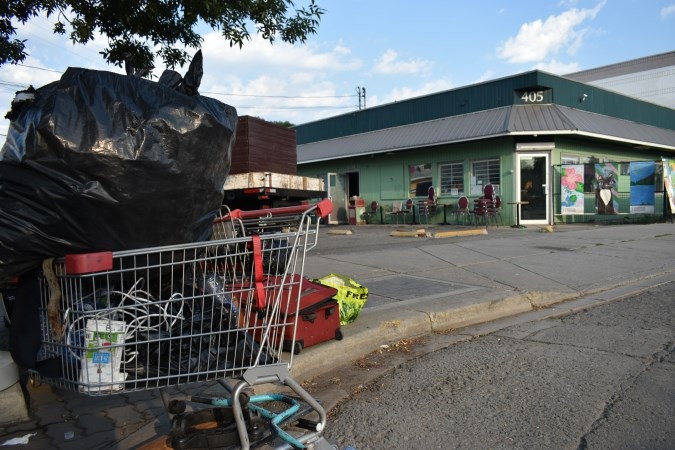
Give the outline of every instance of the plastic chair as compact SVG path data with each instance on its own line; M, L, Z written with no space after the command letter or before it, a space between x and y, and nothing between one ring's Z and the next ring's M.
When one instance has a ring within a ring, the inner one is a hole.
M430 207L430 203L428 199L424 199L417 202L418 210L418 214L420 222L420 223L424 223L429 224ZM426 220L426 222L423 222L422 220L423 216Z
M428 189L428 193L427 197L429 201L435 204L436 202L437 204L437 197L435 188L432 186L431 185Z
M487 204L487 208L486 213L488 219L492 219L497 226L501 223L501 197L498 195L496 195L493 202Z
M488 184L483 187L483 196L475 200L474 201L474 209L472 213L477 224L479 218L486 227L491 216L492 217L490 212L494 209L495 195L494 185Z
M428 190L428 195L426 199L418 201L418 215L420 219L420 223L422 223L422 217L425 217L426 221L426 225L430 223L430 216L434 216L436 214L437 202L437 198L435 194L435 189L431 185Z
M491 200L483 197L474 200L474 207L471 213L474 219L473 222L476 224L481 223L487 227L488 211L492 202Z
M410 215L412 217L414 222L413 210L414 204L412 199L408 198L405 203L405 207L401 209L400 214L403 219L403 224L406 224L406 216Z
M465 225L465 219L469 216L470 212L469 207L469 200L467 196L463 196L459 198L457 208L451 211L451 214L458 216L457 223L459 222L460 215L462 219L462 225Z
M395 220L396 220L396 224L398 224L398 219L401 214L403 202L399 201L400 202L396 202L392 203L392 207L391 211L386 213L386 215L390 217L389 221L391 224Z
M433 216L436 212L436 210L438 203L438 199L437 197L435 188L431 185L428 190L427 201L428 214Z
M495 194L494 186L492 184L488 184L484 186L483 193L483 198L488 199L492 201L494 200Z
M369 210L364 212L364 215L366 219L373 217L377 220L379 205L377 201L372 201L370 204L370 208ZM380 221L381 223L381 218Z

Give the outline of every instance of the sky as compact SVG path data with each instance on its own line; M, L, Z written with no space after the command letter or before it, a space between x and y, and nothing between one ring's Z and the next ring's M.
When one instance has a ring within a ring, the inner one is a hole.
M561 75L675 50L675 0L419 0L415 2L398 0L315 0L325 10L316 34L310 35L304 44L290 45L277 40L272 44L255 35L242 48L230 46L218 33L207 27L200 29L205 69L199 92L235 107L239 114L300 124L357 110L504 77L536 69ZM102 36L85 46L72 44L65 38L52 34L49 19L41 17L18 27L18 38L26 40L28 56L21 65L3 65L0 70L0 139L6 134L10 122L4 118L16 91L32 85L37 88L60 78L68 66L124 73L122 69L106 64L99 53L107 44ZM158 60L154 74L158 77L166 67ZM307 0L294 0L297 6L308 4ZM184 74L188 66L176 70Z

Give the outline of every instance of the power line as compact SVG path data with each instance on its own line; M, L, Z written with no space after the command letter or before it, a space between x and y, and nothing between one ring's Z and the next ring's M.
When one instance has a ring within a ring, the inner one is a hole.
M304 99L331 99L352 98L357 96L355 95L312 96L271 95L266 95L246 94L215 92L205 91L201 94L237 97L260 98ZM238 105L237 109L253 109L270 111L279 110L328 110L353 109L353 105L339 106L272 106L250 105ZM29 85L0 80L0 89L4 88L7 89L11 88L24 89ZM24 64L18 64L24 67L39 70L62 74L62 71ZM365 107L365 88L358 89L359 105L360 110L363 102L363 107Z
M226 93L214 92L206 92L206 91L201 94L217 95L226 96L248 97L263 98L278 98L301 99L315 99L338 98L348 98L355 97L355 95L324 96L300 96L278 95L267 95L245 94Z
M345 95L323 96L301 96L279 95L267 95L245 94L230 93L216 92L211 92L205 91L201 94L228 96L242 97L263 98L277 98L300 99L318 99L341 98L348 98L355 97L355 95ZM64 72L56 70L23 64L19 64L20 66L34 69L63 74Z
M39 70L51 72L62 74L65 72L61 71L50 69L34 66L23 64L17 64L21 66L34 69Z
M247 105L236 105L236 109L246 109L269 110L291 110L295 109L316 110L341 109L351 109L354 107L352 105L342 106L286 106L269 106Z
M0 86L6 87L19 88L23 88L29 86L26 84L18 83L4 80L0 80Z
M51 40L29 31L25 28L21 28L18 32L31 36L30 39L36 39L41 41L48 45L57 48L60 52L65 51L74 55L81 59L84 59L82 52L86 52L99 58L100 58L100 54L83 44L80 44L80 49L76 52L71 49L55 43ZM43 31L48 35L53 38L55 34L52 30L53 24L54 23L47 18L39 16L31 19L31 25ZM42 22L48 22L49 28L42 26Z

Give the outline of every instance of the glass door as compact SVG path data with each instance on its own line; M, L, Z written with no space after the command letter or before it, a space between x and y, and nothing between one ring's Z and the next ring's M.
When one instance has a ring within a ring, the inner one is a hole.
M550 224L550 173L549 169L550 165L549 160L551 156L547 153L517 153L517 202L521 202L519 210L519 222L524 225L531 224Z
M328 224L343 224L348 223L347 211L346 184L346 179L345 174L327 173L325 177L325 186L328 198L332 199L333 205L333 209L328 218Z

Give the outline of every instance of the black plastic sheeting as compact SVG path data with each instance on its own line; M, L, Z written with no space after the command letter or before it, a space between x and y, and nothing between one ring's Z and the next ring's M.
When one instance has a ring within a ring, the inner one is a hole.
M173 73L174 88L149 80L102 71L69 68L60 80L35 90L34 99L13 105L7 139L0 152L0 281L39 266L45 257L100 251L114 251L208 240L212 231L212 223L222 203L223 185L229 172L231 150L236 130L237 114L234 108L209 97L184 94L196 91L194 76L179 83Z

